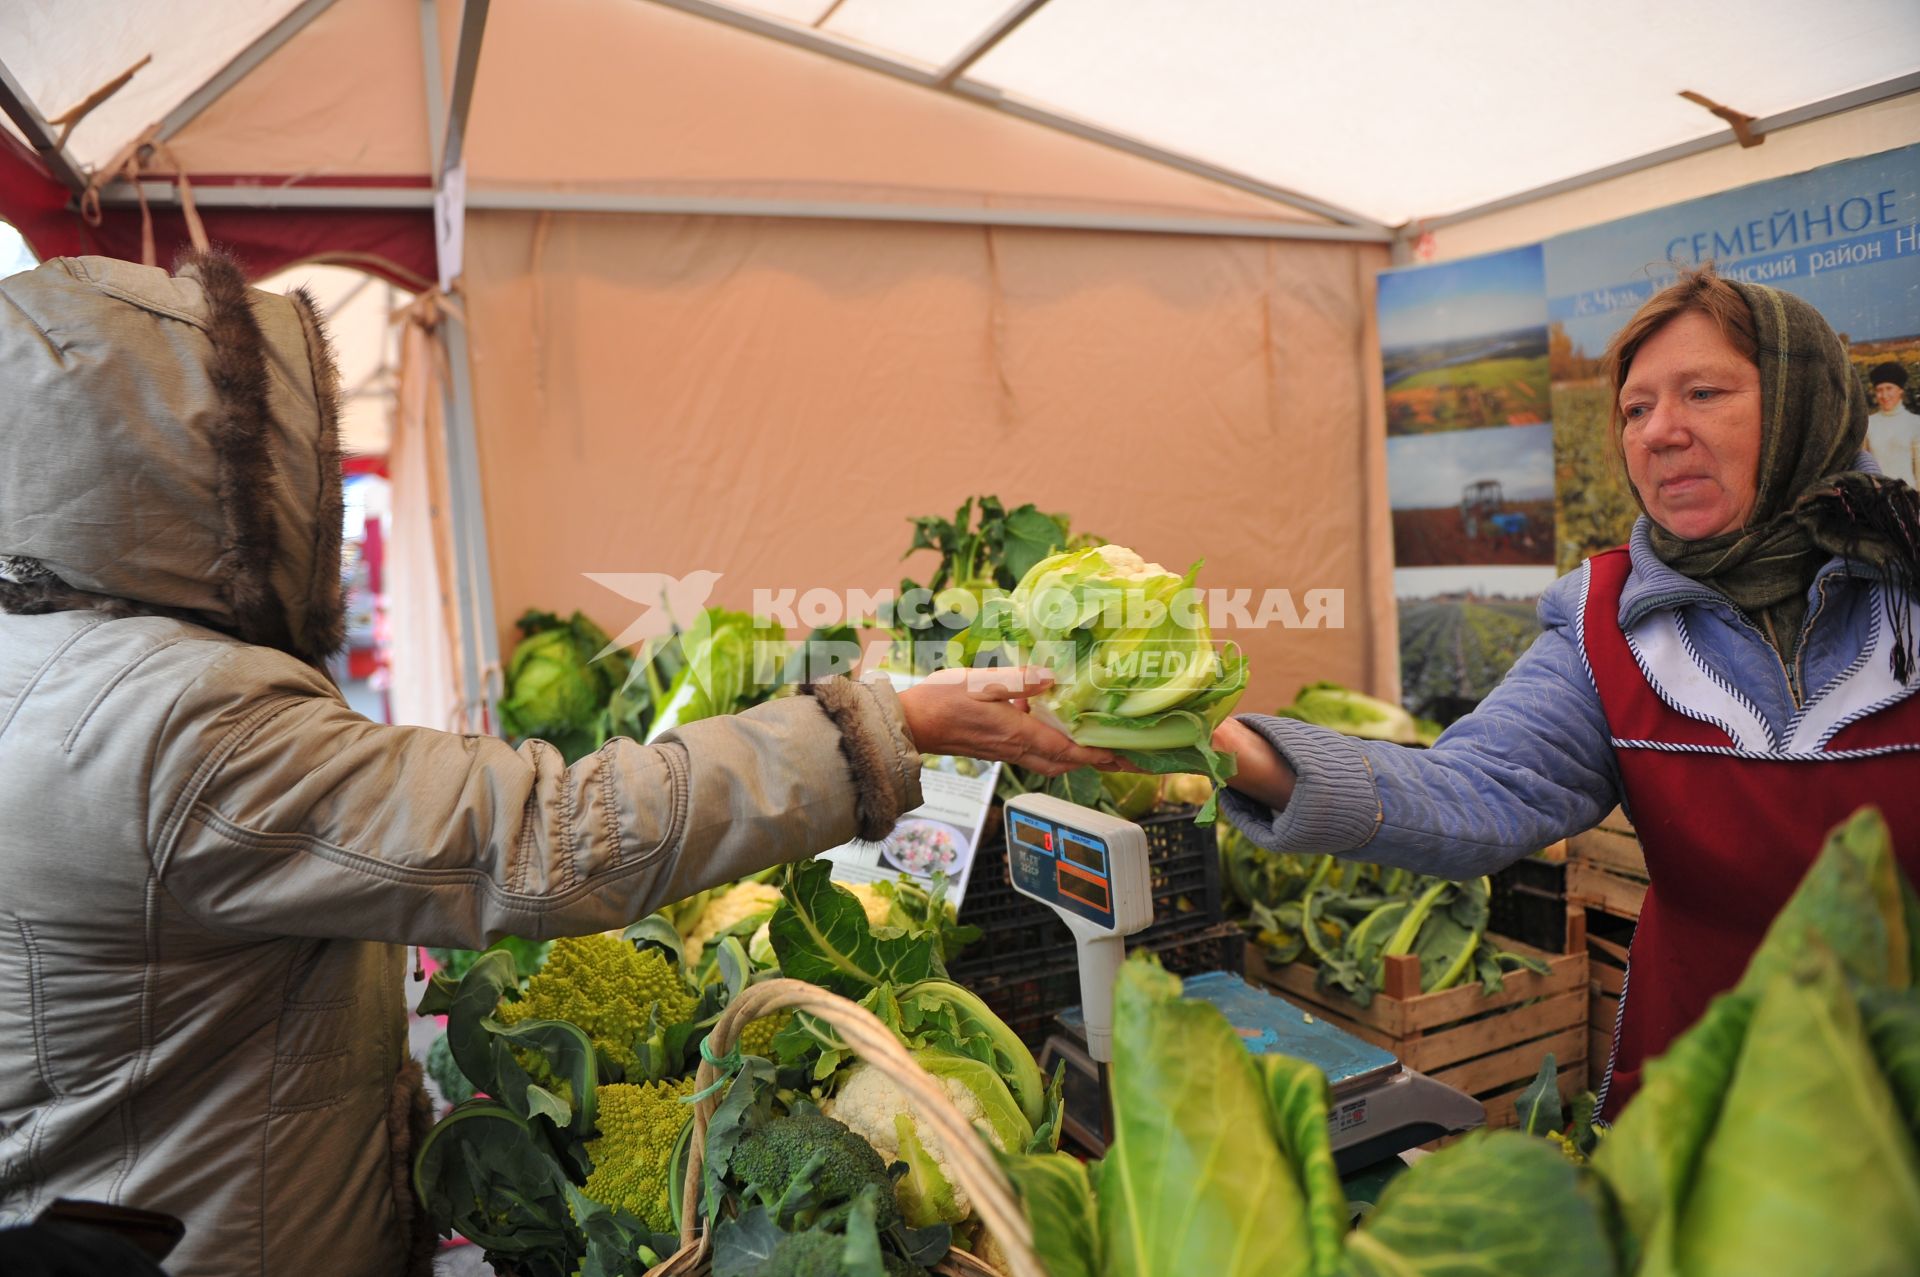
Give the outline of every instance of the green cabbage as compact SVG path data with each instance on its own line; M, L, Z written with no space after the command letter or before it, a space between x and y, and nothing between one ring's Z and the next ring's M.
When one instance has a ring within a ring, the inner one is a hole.
M511 654L505 674L505 695L498 705L501 731L512 739L539 738L557 746L570 764L604 744L608 734L603 712L614 692L626 681L632 665L623 651L605 652L612 642L607 634L578 611L564 623L554 614L530 610L516 622L524 637Z
M1210 1004L1182 1000L1180 980L1149 959L1135 958L1124 964L1116 986L1111 1079L1114 1136L1099 1173L1097 1192L1106 1277L1306 1277L1312 1256L1308 1192L1275 1138L1266 1077L1226 1018Z
M778 686L788 654L784 631L772 622L716 607L705 610L678 639L684 664L657 700L645 737L649 743L665 733L692 721L734 713L766 699Z
M1032 702L1036 715L1067 732L1081 745L1112 750L1150 772L1205 772L1218 784L1233 775L1233 759L1211 749L1212 730L1229 714L1245 687L1247 668L1236 648L1217 653L1194 579L1199 565L1180 577L1120 546L1104 545L1055 554L1035 564L1008 598L990 602L979 621L955 642L949 663L970 664L989 651L1054 668L1059 681ZM1216 804L1211 796L1197 819L1210 822Z
M1352 736L1409 745L1431 745L1441 732L1438 725L1415 717L1404 708L1328 681L1320 681L1303 686L1292 704L1276 711L1276 715L1322 726Z

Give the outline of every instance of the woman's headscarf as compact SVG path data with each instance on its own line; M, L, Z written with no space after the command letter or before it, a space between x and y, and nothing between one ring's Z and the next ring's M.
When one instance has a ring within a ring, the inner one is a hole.
M1653 522L1650 541L1658 557L1683 575L1713 586L1748 613L1763 619L1782 658L1791 666L1807 611L1807 592L1818 569L1837 554L1875 568L1890 587L1895 636L1892 669L1903 684L1913 672L1914 656L1906 606L1920 572L1920 495L1904 483L1853 469L1867 433L1868 408L1844 343L1815 308L1798 297L1766 286L1728 280L1746 301L1754 320L1762 404L1761 441L1756 504L1744 528L1688 542Z

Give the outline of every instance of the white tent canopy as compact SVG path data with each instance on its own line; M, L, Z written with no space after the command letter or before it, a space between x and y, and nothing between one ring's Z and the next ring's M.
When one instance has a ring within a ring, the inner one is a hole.
M1678 94L1688 90L1772 127L1920 85L1920 35L1909 0L1751 0L1677 5L1654 0L1555 6L1511 0L1316 2L1289 0L602 0L590 5L557 0L536 12L495 15L563 29L594 8L659 4L727 22L1015 114L1117 143L1265 197L1289 196L1338 222L1376 228L1451 215L1657 155L1729 141L1727 123ZM189 128L197 110L328 9L333 0L18 0L0 7L0 61L40 116L57 118L145 57L152 60L73 128L65 149L81 171L104 167L156 121L163 142ZM360 96L376 83L417 82L417 46L385 37L334 46L354 64L341 83ZM356 173L428 172L420 113L390 114L391 133L334 166ZM377 7L411 25L416 6L388 0ZM564 152L566 124L550 120L548 138Z

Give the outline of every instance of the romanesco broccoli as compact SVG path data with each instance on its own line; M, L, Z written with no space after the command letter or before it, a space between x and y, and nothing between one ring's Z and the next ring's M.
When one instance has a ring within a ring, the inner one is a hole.
M584 1031L604 1058L631 1076L639 1067L635 1043L647 1029L650 1011L657 1008L661 1028L689 1020L696 1005L677 968L656 948L639 949L615 936L592 935L556 940L544 966L530 978L523 998L500 1005L495 1015L508 1026L530 1019L566 1020Z
M681 1101L694 1092L693 1078L669 1082L606 1085L597 1089L599 1137L585 1144L593 1167L583 1190L586 1196L605 1205L628 1211L654 1232L668 1233L679 1227L669 1209L673 1149L683 1127L691 1120L692 1108Z
M852 1201L864 1186L875 1185L880 1189L876 1224L882 1233L900 1220L887 1165L871 1144L842 1123L814 1111L780 1117L743 1133L728 1162L728 1176L758 1194L768 1206L776 1205L802 1175L813 1189L816 1205L807 1215ZM817 1153L825 1158L816 1165L812 1162Z
M791 1011L782 1011L775 1014L760 1017L750 1022L738 1035L738 1047L742 1054L772 1059L772 1042L793 1018Z

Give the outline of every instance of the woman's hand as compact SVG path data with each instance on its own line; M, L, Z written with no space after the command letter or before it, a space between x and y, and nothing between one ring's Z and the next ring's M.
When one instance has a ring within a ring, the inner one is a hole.
M1234 755L1238 769L1227 786L1271 807L1276 812L1283 810L1291 799L1296 779L1294 771L1264 737L1236 719L1228 718L1216 728L1211 739L1214 750Z
M1052 683L1051 672L1036 668L943 669L900 694L900 701L914 745L923 754L946 754L1011 763L1046 776L1056 776L1084 765L1111 770L1117 761L1108 751L1083 748L1062 733L1029 717L1027 698L1046 690Z

